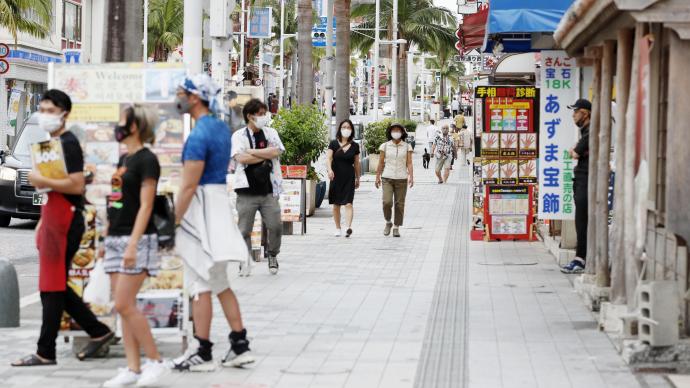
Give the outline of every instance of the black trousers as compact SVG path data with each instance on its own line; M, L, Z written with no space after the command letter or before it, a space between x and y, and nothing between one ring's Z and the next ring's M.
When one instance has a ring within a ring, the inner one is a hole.
M56 358L56 343L63 311L67 312L86 332L92 338L102 337L110 332L109 327L100 322L79 296L68 285L65 291L55 292L40 292L42 307L42 324L39 339L37 343L37 354L44 358L52 360ZM65 263L68 277L73 257L78 250L81 239L85 229L83 215L77 211L71 224L67 236L67 245Z
M578 176L574 179L573 192L574 190L575 210L575 222L577 238L576 256L586 260L587 244L588 214L589 201L588 200L588 176Z

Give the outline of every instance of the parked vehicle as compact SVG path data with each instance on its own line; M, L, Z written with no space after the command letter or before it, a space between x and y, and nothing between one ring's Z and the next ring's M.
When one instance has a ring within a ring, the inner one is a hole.
M28 175L32 168L30 152L30 144L47 140L47 134L39 128L37 118L33 115L25 123L23 127L19 132L14 146L8 151L0 151L0 227L6 227L10 224L11 218L38 220L40 216L40 207L33 204L33 196L36 190L28 181Z

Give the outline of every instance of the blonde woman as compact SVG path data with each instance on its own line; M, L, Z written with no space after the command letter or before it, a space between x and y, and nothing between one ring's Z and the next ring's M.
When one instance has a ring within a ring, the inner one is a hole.
M153 338L147 319L137 307L136 296L144 280L149 276L156 276L161 263L157 254L158 244L157 232L151 216L160 172L160 166L156 155L143 144L153 142L155 138L154 130L157 120L155 113L142 105L135 104L123 110L118 124L114 130L116 140L127 147L127 153L120 158L118 168L111 181L112 191L108 199L108 229L105 241L105 271L110 274L116 309L122 321L122 331L128 367L120 370L116 376L105 382L104 387L116 387L127 385L147 386L157 384L169 371L162 361ZM142 347L148 360L145 365L141 366L140 351Z
M399 229L403 222L406 195L408 187L412 188L414 184L412 158L413 148L406 142L407 132L401 124L393 123L387 130L387 141L379 147L380 157L375 184L376 188L383 186L383 211L386 222L383 234L387 237L393 231L393 237L400 237ZM391 220L394 212L393 223Z

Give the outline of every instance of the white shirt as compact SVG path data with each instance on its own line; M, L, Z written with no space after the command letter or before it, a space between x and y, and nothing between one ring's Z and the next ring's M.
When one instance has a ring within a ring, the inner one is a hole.
M235 160L235 156L244 152L252 147L246 132L247 128L245 127L234 132L232 138L232 150L231 155L236 165L233 184L233 189L249 188L249 183L245 171L246 165ZM271 175L271 180L273 188L273 195L278 197L282 192L282 175L279 157L272 160L273 168ZM270 127L266 127L262 129L266 138L269 147L275 147L284 152L285 148L276 130ZM250 134L253 140L253 135L250 130Z
M396 145L392 140L384 143L379 147L379 151L385 154L384 161L385 165L382 174L382 178L395 179L408 179L407 162L408 153L413 151L412 147L405 141L401 141Z
M433 142L438 135L439 131L438 126L437 128L434 124L430 124L427 128L427 141L429 142Z
M453 100L451 104L452 108L452 110L459 110L459 107L460 105L458 100Z

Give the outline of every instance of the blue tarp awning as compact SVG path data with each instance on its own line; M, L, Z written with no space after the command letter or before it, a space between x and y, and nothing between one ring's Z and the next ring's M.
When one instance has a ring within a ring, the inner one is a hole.
M501 40L503 47L503 51L507 53L536 51L531 47L531 33L554 33L560 21L574 0L490 0L489 13L486 30L483 52L491 52L496 40Z
M490 4L487 34L514 33L545 32L554 32L564 14L574 1L572 0L492 0Z

